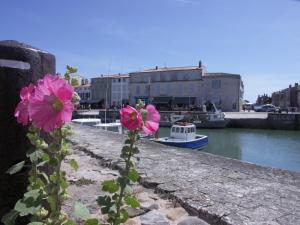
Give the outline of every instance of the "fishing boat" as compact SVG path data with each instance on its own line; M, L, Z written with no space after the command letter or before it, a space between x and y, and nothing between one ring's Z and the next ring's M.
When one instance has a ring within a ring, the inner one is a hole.
M195 149L201 149L208 145L208 137L203 135L200 135L196 134L196 127L194 124L186 123L180 123L172 126L170 133L170 137L165 137L154 139L154 141L163 144L177 147Z
M215 111L217 112L210 112L206 114L206 118L200 121L196 120L193 121L197 128L225 128L229 122L230 121L225 119L225 115L224 113L220 111Z

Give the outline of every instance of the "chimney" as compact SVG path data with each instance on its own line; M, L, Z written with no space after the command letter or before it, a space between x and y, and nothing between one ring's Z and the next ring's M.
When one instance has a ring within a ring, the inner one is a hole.
M200 59L199 64L199 68L201 68L202 67L202 63Z

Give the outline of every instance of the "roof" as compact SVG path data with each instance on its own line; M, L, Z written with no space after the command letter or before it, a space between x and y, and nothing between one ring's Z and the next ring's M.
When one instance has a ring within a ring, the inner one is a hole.
M85 85L80 85L74 86L74 88L87 87L91 87L91 84L83 84Z
M129 74L113 74L115 75L111 75L108 77L115 78L129 78Z
M203 77L230 77L239 78L241 77L240 74L225 73L223 72L216 72L212 73L205 73L204 72Z
M204 69L201 67L201 68L197 66L187 66L185 67L167 67L159 68L147 69L142 71L132 72L133 73L143 73L160 72L174 71L178 71L195 70L200 70Z
M101 75L90 79L97 79L112 78L129 78L129 74L114 74L110 75Z

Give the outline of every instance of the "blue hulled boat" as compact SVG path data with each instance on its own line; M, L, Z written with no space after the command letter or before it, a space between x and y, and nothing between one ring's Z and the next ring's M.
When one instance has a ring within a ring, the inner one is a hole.
M167 145L172 146L184 148L197 149L201 149L208 145L208 137L203 135L200 135L196 134L196 126L193 124L186 123L182 123L180 124L176 124L172 126L170 134L170 137L164 137L156 139L154 139L156 142Z

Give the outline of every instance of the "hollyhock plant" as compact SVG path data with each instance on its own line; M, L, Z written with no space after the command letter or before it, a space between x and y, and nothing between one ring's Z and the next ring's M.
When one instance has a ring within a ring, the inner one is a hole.
M142 117L139 111L134 108L130 106L128 106L126 107L121 109L120 112L120 117L121 117L120 121L122 125L126 128L130 130L135 130L140 129L140 128L142 124Z
M29 84L29 86L25 87L22 88L20 92L20 97L21 101L18 104L15 110L14 116L17 118L17 122L20 123L25 126L26 125L28 124L29 118L28 109L28 105L29 101L28 101L30 97L33 93L35 88L33 84Z
M67 224L75 224L75 222L68 219L68 216L62 211L61 207L68 195L67 190L68 184L65 173L61 171L61 166L66 156L70 153L69 144L67 137L71 135L72 131L71 127L65 123L70 121L74 107L79 103L80 99L78 95L74 93L73 88L66 80L58 76L47 74L44 78L38 81L36 86L31 84L27 87L22 88L20 94L21 101L17 106L14 114L18 122L24 125L29 124L27 136L32 146L28 150L26 155L28 159L18 163L10 168L6 173L13 174L18 172L25 166L30 166L30 170L28 173L28 184L27 191L23 197L16 202L14 209L2 217L1 222L6 225L13 225L18 216L31 216L30 220L32 224L56 225ZM68 162L72 168L78 170L78 163L73 159ZM79 209L73 214L81 216L81 209ZM66 73L71 73L74 69L70 67ZM88 220L86 224L91 224Z
M34 93L29 99L29 105L28 109L30 117L34 126L42 129L46 132L51 132L60 127L66 122L72 121L71 120L73 108L72 101L73 92L73 87L70 85L63 79L58 76L55 76L47 74L43 79L39 81L37 85Z
M146 106L146 110L143 110L142 113L143 115L145 111L145 120L143 117L143 125L142 129L145 134L155 134L157 131L159 127L160 115L158 111L156 110L155 106L149 104Z

